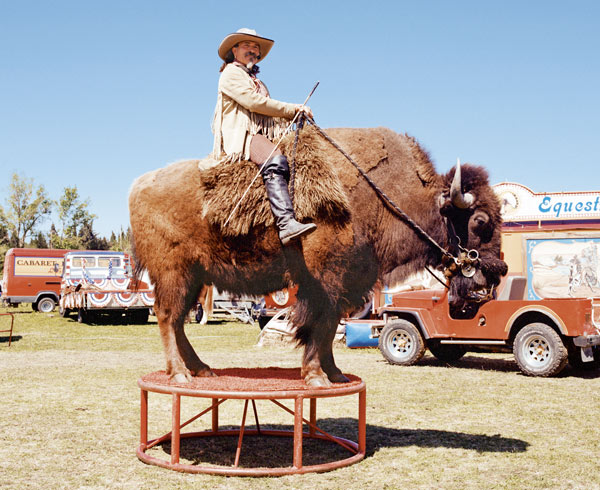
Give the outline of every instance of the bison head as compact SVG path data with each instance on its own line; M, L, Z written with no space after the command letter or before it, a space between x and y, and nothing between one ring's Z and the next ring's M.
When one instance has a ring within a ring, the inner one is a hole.
M447 233L447 249L457 260L444 260L451 279L449 296L451 311L454 317L470 317L476 312L481 301L491 296L490 292L499 284L501 277L507 273L507 264L500 258L501 232L502 221L499 200L488 182L488 175L484 168L467 164L461 167L460 163L443 177L443 191L440 197L440 212L444 219Z

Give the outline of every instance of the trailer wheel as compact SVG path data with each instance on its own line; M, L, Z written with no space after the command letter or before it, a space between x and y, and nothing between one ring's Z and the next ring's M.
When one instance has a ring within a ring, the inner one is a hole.
M562 371L566 364L568 359L567 350L560 337L556 331L548 325L541 323L533 323L526 326L516 335L513 347L513 352L517 363L522 372L527 375L532 376L548 377L556 375Z
M85 312L83 308L79 308L78 310L77 319L78 323L86 323L88 316L86 312Z
M467 352L467 348L463 345L458 345L442 344L438 342L431 342L428 347L433 356L442 362L451 363L455 362L462 358Z
M56 307L56 303L54 299L50 297L43 297L37 302L37 306L36 310L43 313L48 313L52 312L55 308Z
M196 323L201 323L204 315L204 311L203 307L201 303L198 303L197 306L195 316Z
M59 306L59 313L61 317L66 318L69 316L70 312L70 310L61 306Z
M260 330L263 330L264 328L267 324L273 317L272 316L264 315L259 315L257 320Z
M148 322L149 316L149 309L145 308L141 309L136 309L131 311L131 319L133 323L138 324L143 324Z
M422 336L420 332L413 324L406 320L401 319L397 319L387 323L382 329L379 340L379 348L383 356L389 363L397 365L412 365L416 363L423 357L425 350L425 344Z

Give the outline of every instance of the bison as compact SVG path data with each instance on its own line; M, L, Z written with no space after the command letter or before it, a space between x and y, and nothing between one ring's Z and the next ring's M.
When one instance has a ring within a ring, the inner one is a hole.
M348 381L335 363L331 344L342 315L363 305L376 281L392 273L399 280L427 266L440 267L450 254L456 257L470 251L469 274L453 274L449 296L454 311L460 310L481 291L491 291L508 269L500 257L500 203L488 182L487 172L481 167L466 164L439 176L430 158L414 138L384 128L327 130L328 134L362 166L370 178L447 253L425 241L396 216L352 165L311 126L301 131L295 159L298 170L294 188L297 219L317 223L317 231L290 246L282 247L268 209L262 183L257 182L232 221L239 227L232 232L223 221L257 169L250 162L224 163L200 173L197 160L182 161L143 175L133 183L129 198L130 218L136 264L147 270L155 288L155 308L166 358L166 372L177 382L189 382L192 376L212 376L212 371L197 355L184 332L185 315L195 303L202 285L210 284L233 293L260 295L286 287L291 282L298 285L297 302L291 318L296 330L296 340L304 349L301 373L309 386L330 386L331 382ZM285 154L292 155L292 137L282 145ZM304 213L300 209L316 200L317 204ZM312 174L301 174L301 168L312 169ZM334 196L335 203L328 202L328 195ZM215 218L221 212L221 221Z

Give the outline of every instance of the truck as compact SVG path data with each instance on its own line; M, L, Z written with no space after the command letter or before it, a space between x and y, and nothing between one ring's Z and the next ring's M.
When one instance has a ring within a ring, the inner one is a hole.
M383 357L392 365L414 365L421 359L427 349L438 359L448 363L456 362L470 350L491 350L499 352L512 352L520 370L526 375L546 377L555 376L561 372L567 363L577 369L598 369L600 365L600 325L598 321L600 301L593 298L558 298L535 300L524 300L527 282L524 276L510 276L505 279L498 297L482 304L472 318L454 319L450 314L447 289L426 289L400 292L393 294L388 302L377 308L378 320L371 322L371 337L378 339L378 345Z
M61 283L60 310L61 315L66 317L73 311L77 311L77 318L79 322L90 322L101 315L108 315L114 318L125 316L133 323L142 323L147 322L151 309L154 303L154 293L152 288L148 283L134 277L132 260L129 254L123 252L105 251L73 251L65 254L64 259L65 263Z
M6 252L1 287L3 303L9 306L16 306L21 303L31 303L33 310L48 313L54 310L59 301L64 260L64 255L71 250L58 249L12 248Z

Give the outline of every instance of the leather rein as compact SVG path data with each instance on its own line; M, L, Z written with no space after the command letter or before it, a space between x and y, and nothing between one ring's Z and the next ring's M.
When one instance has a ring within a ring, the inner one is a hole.
M293 200L295 173L295 160L300 129L302 129L304 121L309 122L317 131L323 137L347 159L374 190L376 194L388 208L397 216L423 241L427 243L441 254L444 271L444 275L449 282L456 274L461 273L464 277L471 278L476 272L476 267L479 262L479 252L474 249L468 250L460 245L460 239L456 234L453 226L447 226L449 235L459 250L457 256L444 248L432 237L406 214L367 174L351 157L348 153L344 150L317 125L314 120L305 114L302 114L297 123L290 167L290 194ZM491 287L485 296L477 296L481 299L469 298L473 301L480 302L492 298L494 294L494 287Z

